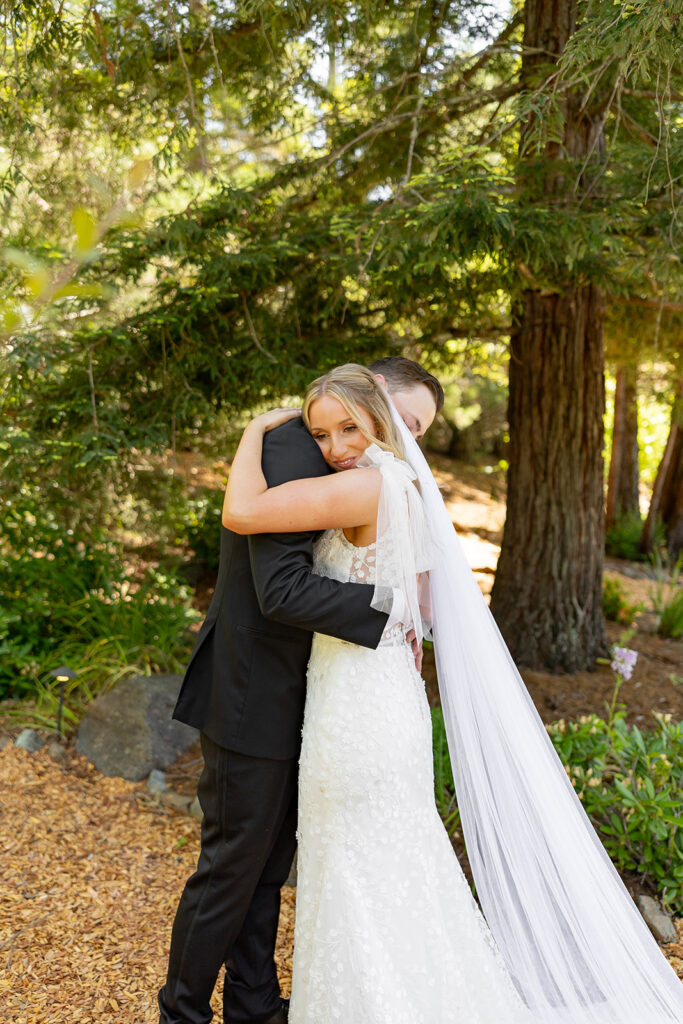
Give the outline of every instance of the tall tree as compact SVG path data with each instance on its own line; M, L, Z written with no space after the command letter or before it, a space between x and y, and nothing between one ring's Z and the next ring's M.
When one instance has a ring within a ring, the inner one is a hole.
M453 350L475 338L508 336L513 305L511 521L500 569L508 636L532 637L524 655L556 667L589 664L600 643L599 602L601 383L601 312L605 301L665 304L683 293L677 250L683 152L675 132L682 84L680 0L614 6L611 0L582 2L583 23L572 33L575 8L570 3L529 1L522 80L519 18L491 20L492 5L427 0L283 3L239 3L141 5L135 0L98 5L102 25L67 50L53 79L54 33L36 49L20 103L8 106L19 123L37 89L37 124L67 139L85 117L88 152L99 137L92 110L119 140L143 138L158 196L134 222L114 224L76 272L79 294L60 297L52 323L38 319L8 345L5 405L11 406L7 442L17 481L41 458L40 494L45 494L46 446L54 446L53 470L74 451L79 468L176 440L192 444L218 422L221 409L234 413L284 393L296 393L315 372L335 362L403 350L447 369ZM15 268L6 278L9 305L19 312L38 305L33 292L43 275L72 257L63 236L47 246L18 202L7 242L29 250L29 272ZM320 59L326 41L335 51L336 78L321 84ZM77 118L69 121L68 85L78 70ZM64 18L77 7L36 0L37 8ZM42 115L61 85L66 99L51 121ZM519 632L513 622L519 590L526 617ZM530 513L545 525L552 539L526 524ZM519 128L524 125L523 163L517 170ZM14 68L4 84L11 97Z
M570 671L591 667L606 645L601 606L604 519L603 500L603 292L596 283L578 284L559 280L552 288L526 287L516 311L518 322L511 336L509 386L510 450L508 480L508 508L491 607L515 660L525 665ZM559 208L574 200L571 177L580 168L575 184L576 193L591 186L591 165L604 153L604 108L596 97L590 104L581 90L567 88L559 98L560 133L547 141L538 160L530 160L529 135L536 129L531 116L520 140L520 184L525 202L550 199ZM533 91L549 73L548 60L558 61L576 25L577 5L573 0L526 0L521 78L527 91Z
M670 429L664 454L659 466L653 489L653 494L643 532L643 547L645 551L651 551L654 544L655 525L658 521L662 522L666 530L667 546L671 559L675 561L683 550L683 381L682 381L673 403Z
M616 383L614 399L614 417L606 505L606 528L612 527L621 516L639 513L639 495L637 371L627 363L618 367L616 374Z

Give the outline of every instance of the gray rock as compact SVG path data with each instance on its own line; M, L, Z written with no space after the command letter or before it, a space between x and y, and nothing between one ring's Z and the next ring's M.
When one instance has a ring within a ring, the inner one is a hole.
M188 811L189 815L196 819L200 824L203 820L203 814L198 797L195 797L189 806Z
M115 688L92 701L80 725L76 747L79 753L91 760L102 773L109 776L119 776L132 781L141 781L154 769L166 769L199 738L197 730L173 720L171 716L181 686L182 675L159 675L152 677L134 676L119 683Z
M150 794L159 794L163 792L168 788L167 785L165 773L158 769L153 769L150 773L147 780L147 789Z
M191 798L186 795L180 794L168 789L160 794L160 798L162 805L166 806L183 814L189 814L189 810L191 802Z
M52 759L56 761L62 761L66 756L66 747L61 743L55 740L50 742L47 749Z
M0 751L10 744L12 738L6 734L2 734L0 737Z
M15 740L15 746L22 748L30 752L35 752L41 749L45 742L32 728L24 728Z
M641 895L637 901L639 909L644 919L657 941L662 944L677 942L677 932L672 920L663 910L660 904L655 900L648 896Z

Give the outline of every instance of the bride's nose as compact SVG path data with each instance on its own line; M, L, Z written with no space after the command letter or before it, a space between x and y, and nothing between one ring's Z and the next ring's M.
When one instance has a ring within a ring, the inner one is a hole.
M346 446L343 438L338 436L333 436L331 439L331 458L336 461L342 459L346 450Z

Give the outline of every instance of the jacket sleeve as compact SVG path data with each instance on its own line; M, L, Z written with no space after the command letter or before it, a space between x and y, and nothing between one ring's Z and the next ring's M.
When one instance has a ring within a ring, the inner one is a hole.
M287 534L259 534L248 537L252 574L261 612L266 618L311 631L320 632L370 648L377 647L388 618L386 613L376 611L370 604L375 589L370 585L340 582L313 573L313 544L315 533L310 531ZM262 466L267 482L272 486L291 480L324 475L328 470L317 446L308 434L300 420L293 420L265 436Z

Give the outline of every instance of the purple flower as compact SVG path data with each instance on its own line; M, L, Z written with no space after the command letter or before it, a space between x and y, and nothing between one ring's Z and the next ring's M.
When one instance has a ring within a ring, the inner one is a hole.
M613 658L610 666L613 672L621 676L624 681L628 681L631 677L638 658L638 652L627 648L618 647L614 647L612 652Z

